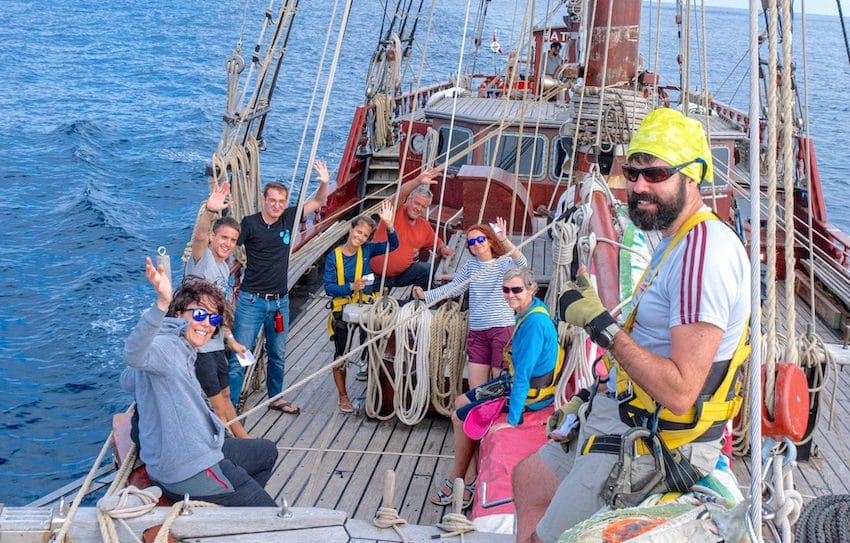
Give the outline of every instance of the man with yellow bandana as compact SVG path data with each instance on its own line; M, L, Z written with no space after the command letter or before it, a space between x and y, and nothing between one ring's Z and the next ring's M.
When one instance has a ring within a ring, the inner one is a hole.
M583 391L550 417L549 432L560 426L570 413L579 417L579 430L552 441L515 467L513 480L518 523L517 542L556 541L562 532L604 508L634 505L650 493L672 489L667 475L680 475L679 469L697 479L713 469L720 453L724 422L740 405L735 376L738 365L746 356L746 338L750 305L750 282L748 258L736 234L712 214L702 201L698 184L713 179L711 152L702 124L672 109L662 108L647 116L630 142L623 171L626 178L630 219L641 229L661 231L663 237L636 292L634 310L622 329L601 303L587 276L582 274L562 293L559 303L563 320L586 329L592 340L608 349L612 371L607 382L598 383L595 392ZM691 478L683 477L678 486L690 487Z

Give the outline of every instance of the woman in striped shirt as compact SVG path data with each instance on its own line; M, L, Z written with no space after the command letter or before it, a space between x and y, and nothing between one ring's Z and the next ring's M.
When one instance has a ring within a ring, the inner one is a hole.
M503 361L503 350L513 333L514 313L505 300L501 288L505 271L512 266L527 266L527 260L519 249L515 247L507 235L507 224L503 218L497 217L495 228L489 225L477 224L467 230L468 249L472 257L468 259L450 282L438 288L425 291L415 286L411 294L429 304L437 300L458 296L469 290L469 331L467 341L469 387L473 388L483 384L501 373ZM509 258L500 258L507 254Z

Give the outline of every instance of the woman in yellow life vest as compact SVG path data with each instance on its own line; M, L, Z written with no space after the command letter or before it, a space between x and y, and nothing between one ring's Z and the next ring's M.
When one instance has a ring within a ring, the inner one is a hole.
M535 296L538 286L531 271L526 267L514 266L507 269L502 282L502 290L505 301L516 314L516 322L513 334L505 349L505 355L508 371L503 375L469 391L455 400L456 409L452 416L454 434L455 458L453 470L430 500L437 505L447 505L451 503L453 481L458 477L465 480L464 507L468 507L472 502L475 491L474 481L477 476L477 466L472 457L476 442L467 432L476 437L485 435L492 420L477 420L476 415L469 415L475 407L489 401L493 396L482 397L482 390L492 392L504 385L503 395L507 395L507 422L514 427L521 424L523 410L538 410L552 404L554 397L559 349L556 328L545 304Z
M330 332L335 348L335 359L344 354L348 336L348 326L342 319L342 310L345 305L351 303L369 303L379 296L374 291L380 287L375 283L370 264L371 257L386 252L388 246L391 252L398 247L398 238L393 225L394 214L391 201L387 200L382 203L379 215L386 227L389 241L376 243L369 241L376 228L376 223L371 217L361 215L352 220L346 242L326 256L324 275L325 293L332 297L332 311ZM333 378L339 394L339 410L344 413L353 413L353 407L346 391L346 371L344 366L333 369Z

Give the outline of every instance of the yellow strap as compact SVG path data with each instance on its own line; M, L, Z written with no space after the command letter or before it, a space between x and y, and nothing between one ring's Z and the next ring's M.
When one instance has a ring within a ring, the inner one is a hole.
M710 220L720 220L712 211L702 211L690 216L679 228L661 258L648 281L645 291L654 280L667 258L680 240L688 234L694 227L703 222ZM632 298L635 302L631 312L627 318L623 328L627 333L631 330L636 317L637 309L641 299L636 296L649 272L649 265L644 270L640 280L636 283L632 294Z
M692 441L708 430L710 426L718 422L730 419L737 415L742 403L739 390L735 390L735 396L730 400L726 399L738 369L749 356L750 346L747 342L749 328L745 327L723 379L709 400L703 402L701 416L694 427L684 430L663 430L658 433L669 448L674 449ZM646 279L645 292L659 272L667 258L679 242L697 225L708 220L720 220L712 211L701 211L691 216L680 226L648 280L649 266L645 269L632 294L635 304L624 325L624 329L627 333L632 329L641 299L637 295ZM654 413L657 404L648 393L633 381L619 363L614 360L617 378L616 387L618 394L632 390L635 398L629 402L649 413ZM659 413L660 420L676 423L692 424L696 415L696 406L692 408L682 415L675 415L664 407ZM606 356L605 363L609 370L613 361ZM648 450L643 443L638 442L638 451L643 454L640 449Z
M342 296L333 298L332 303L332 311L336 312L341 311L344 306L349 303L354 303L362 301L371 301L377 297L373 295L364 295L360 293L363 291L358 291L349 296ZM335 256L337 272L337 284L340 286L345 285L344 268L342 246L338 246L335 250ZM358 247L356 255L355 270L355 281L362 277L363 265L363 260L362 247Z

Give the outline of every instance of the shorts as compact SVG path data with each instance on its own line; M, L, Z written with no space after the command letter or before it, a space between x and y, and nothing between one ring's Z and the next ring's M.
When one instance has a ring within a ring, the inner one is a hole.
M214 397L229 386L228 377L228 362L224 350L217 351L202 353L198 352L195 364L195 373L203 391L207 397Z
M495 327L482 330L470 330L467 339L467 351L470 364L471 363L487 365L497 369L504 369L503 362L503 350L510 340L513 332L513 326L506 326L504 327Z
M622 434L630 428L619 420L619 409L615 400L600 394L595 396L591 415L586 420L586 411L580 411L581 428L575 441L571 443L570 451L565 453L562 447L554 442L547 443L537 453L547 466L554 472L561 482L546 511L536 528L537 535L544 543L556 541L565 530L590 517L606 505L600 494L608 477L618 460L618 455L600 453L578 454L577 450L591 434ZM683 445L679 450L698 469L704 473L709 473L714 469L720 449L719 440L710 442ZM634 459L632 463L632 486L641 487L656 472L655 463L651 455L644 455Z

